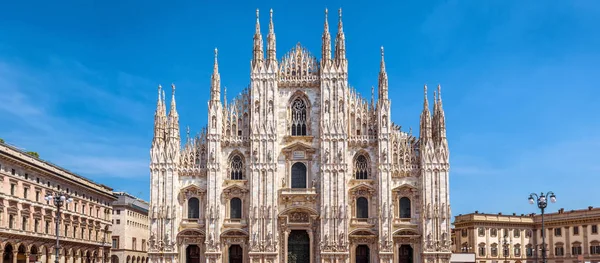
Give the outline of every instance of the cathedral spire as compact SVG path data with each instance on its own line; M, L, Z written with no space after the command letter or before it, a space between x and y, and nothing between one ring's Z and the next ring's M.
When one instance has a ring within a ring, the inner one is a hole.
M326 7L325 11L325 15L324 30L322 38L322 61L325 62L330 60L331 58L331 36L329 31L328 18L328 10Z
M427 94L427 85L424 85L424 101L423 110L421 114L420 127L420 140L424 143L425 143L431 139L431 117L428 103Z
M213 73L211 79L211 100L214 101L220 101L220 77L218 63L218 50L216 47L214 50L214 62Z
M338 63L345 61L346 57L345 42L345 35L343 31L342 13L342 9L340 7L339 11L338 32L336 37L335 50L335 58Z
M380 65L378 92L378 100L388 100L388 78L385 65L384 56L384 49L382 45L381 50L381 60Z
M164 130L165 126L164 121L166 118L166 112L164 111L164 107L163 103L164 103L162 95L162 86L158 84L158 92L157 107L155 113L154 134L154 141L156 142L161 139L164 138Z
M179 118L178 113L176 107L175 92L176 88L174 84L171 85L172 89L172 97L170 105L169 116L168 118L169 122L169 135L171 138L175 138L179 139L180 136L179 131L180 131L179 126Z
M277 61L276 54L276 39L274 31L273 14L273 8L272 10L271 8L270 13L269 32L267 38L268 45L267 50L267 56L268 64L274 66L276 66Z
M441 89L441 85L438 85L437 95L438 97L436 103L437 107L436 107L438 112L437 115L437 124L439 131L439 140L440 140L442 144L447 143L446 140L446 132L445 119L445 115L442 104Z
M263 51L263 41L262 36L260 30L259 13L259 9L257 9L256 12L256 24L254 37L253 58L253 62L252 64L254 68L257 64L263 63L262 62L264 58Z

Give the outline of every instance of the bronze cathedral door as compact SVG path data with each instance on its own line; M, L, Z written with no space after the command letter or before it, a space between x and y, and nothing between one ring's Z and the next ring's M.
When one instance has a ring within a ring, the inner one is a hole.
M289 235L288 240L288 247L287 252L288 250L287 261L289 263L310 263L310 239L308 233L304 230L292 230Z

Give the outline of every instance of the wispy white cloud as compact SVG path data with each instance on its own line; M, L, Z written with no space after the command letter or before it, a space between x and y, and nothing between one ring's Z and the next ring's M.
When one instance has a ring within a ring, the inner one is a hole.
M144 86L149 85L150 81L122 72L118 73L114 76L104 76L75 61L62 60L55 57L50 59L47 66L40 68L28 67L17 62L0 59L0 99L0 121L5 125L0 125L0 137L17 146L40 153L42 158L73 171L100 181L104 178L127 178L142 177L147 174L148 160L148 149L140 146L150 139L143 136L152 124L152 104L145 101L144 95L136 94ZM114 83L129 87L126 91L106 88Z

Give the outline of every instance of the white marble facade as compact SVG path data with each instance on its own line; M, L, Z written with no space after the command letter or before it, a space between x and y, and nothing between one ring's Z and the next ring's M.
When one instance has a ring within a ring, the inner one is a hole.
M225 89L222 96L216 49L206 128L191 138L188 130L183 149L175 100L175 86L168 114L164 92L160 87L155 118L155 133L151 150L151 188L149 258L151 263L250 262L272 263L281 262L326 262L330 263L359 262L446 263L450 257L450 225L451 217L448 188L449 154L441 96L434 95L432 114L429 109L426 86L419 138L403 130L391 121L388 81L382 48L376 101L373 88L370 101L362 97L348 84L348 63L340 9L337 34L334 39L330 36L326 13L320 61L299 43L281 58L277 59L272 10L265 49L257 12L250 86L228 103Z

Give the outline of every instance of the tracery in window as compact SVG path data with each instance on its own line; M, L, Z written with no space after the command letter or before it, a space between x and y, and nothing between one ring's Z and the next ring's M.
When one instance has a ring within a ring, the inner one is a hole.
M307 135L307 107L304 100L297 98L291 103L291 136L303 136Z
M364 155L360 155L356 158L354 167L355 173L355 179L363 180L364 179L368 179L369 171L369 167L367 159Z
M243 170L244 168L243 161L240 155L235 155L231 158L230 165L230 179L233 180L243 180Z

